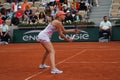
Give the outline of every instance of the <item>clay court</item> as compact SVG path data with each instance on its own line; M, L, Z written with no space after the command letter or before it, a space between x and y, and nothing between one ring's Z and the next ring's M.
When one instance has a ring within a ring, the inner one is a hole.
M0 45L0 80L120 80L120 42L115 41L115 42L104 43L94 42L70 42L72 43L66 42L54 42L53 44L56 50L56 64L58 68L64 71L64 73L62 74L50 74L50 68L48 69L39 69L38 67L41 61L41 60L44 50L40 43L13 43L6 45ZM46 62L49 66L50 65L49 58L48 58Z

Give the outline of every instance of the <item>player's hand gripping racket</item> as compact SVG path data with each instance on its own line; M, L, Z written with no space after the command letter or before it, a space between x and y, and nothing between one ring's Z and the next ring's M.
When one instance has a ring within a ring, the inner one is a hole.
M75 25L75 33L72 37L72 39L76 39L75 38L78 34L79 33L81 32L86 33L85 29L88 27L85 25Z

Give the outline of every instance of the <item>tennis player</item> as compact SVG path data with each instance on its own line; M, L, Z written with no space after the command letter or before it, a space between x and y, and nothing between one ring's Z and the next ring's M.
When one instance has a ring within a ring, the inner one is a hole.
M75 33L79 31L75 29L71 29L65 30L62 24L62 22L65 18L66 13L62 11L58 11L55 16L55 19L50 23L49 23L47 27L39 33L37 37L37 41L39 41L45 49L46 50L43 56L41 64L40 63L39 68L45 69L43 68L49 68L50 66L46 65L45 62L46 59L48 54L50 54L50 59L51 67L51 73L55 74L56 73L62 73L64 72L56 68L55 61L55 51L53 46L50 40L51 37L54 31L58 31L59 34L62 39L63 37L63 39L68 41L71 42L74 40L72 38L68 38L62 33L65 32L63 33L75 32Z

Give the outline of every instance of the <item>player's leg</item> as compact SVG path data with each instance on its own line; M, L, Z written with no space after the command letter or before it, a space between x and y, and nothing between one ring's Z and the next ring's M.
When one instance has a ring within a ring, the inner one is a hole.
M42 64L44 64L48 54L50 54L50 60L52 69L53 68L55 68L55 52L53 46L51 42L44 42L42 43L41 43L43 47L44 47L46 51L42 60Z
M46 59L46 57L49 53L50 55L51 68L51 70L52 68L51 73L63 73L63 71L60 71L60 70L56 68L55 61L55 51L53 46L51 42L45 42L41 43L45 49L46 51L46 53L43 58L43 64Z
M54 54L55 54L54 49L50 41L49 37L44 34L42 34L42 33L38 35L37 40L38 41L42 44L41 45L45 48L45 52L42 59L41 66L40 64L39 68L49 68L47 67L49 66L45 65L45 61L48 55L49 54L54 56ZM54 57L53 58L53 59L50 58L52 68L55 64Z
M48 55L48 52L46 50L45 53L44 52L43 56L40 66L39 64L39 68L43 69L51 67L47 65L46 66L45 62Z
M47 57L49 53L49 52L45 50L44 55L43 53L43 58L41 62L41 64L44 64Z

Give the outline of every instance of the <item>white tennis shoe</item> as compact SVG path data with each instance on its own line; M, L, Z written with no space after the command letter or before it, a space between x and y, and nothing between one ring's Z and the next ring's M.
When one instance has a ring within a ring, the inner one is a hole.
M40 63L39 68L44 69L51 67L45 64L41 64Z
M64 72L56 68L54 69L52 69L51 72L53 74L60 74Z

